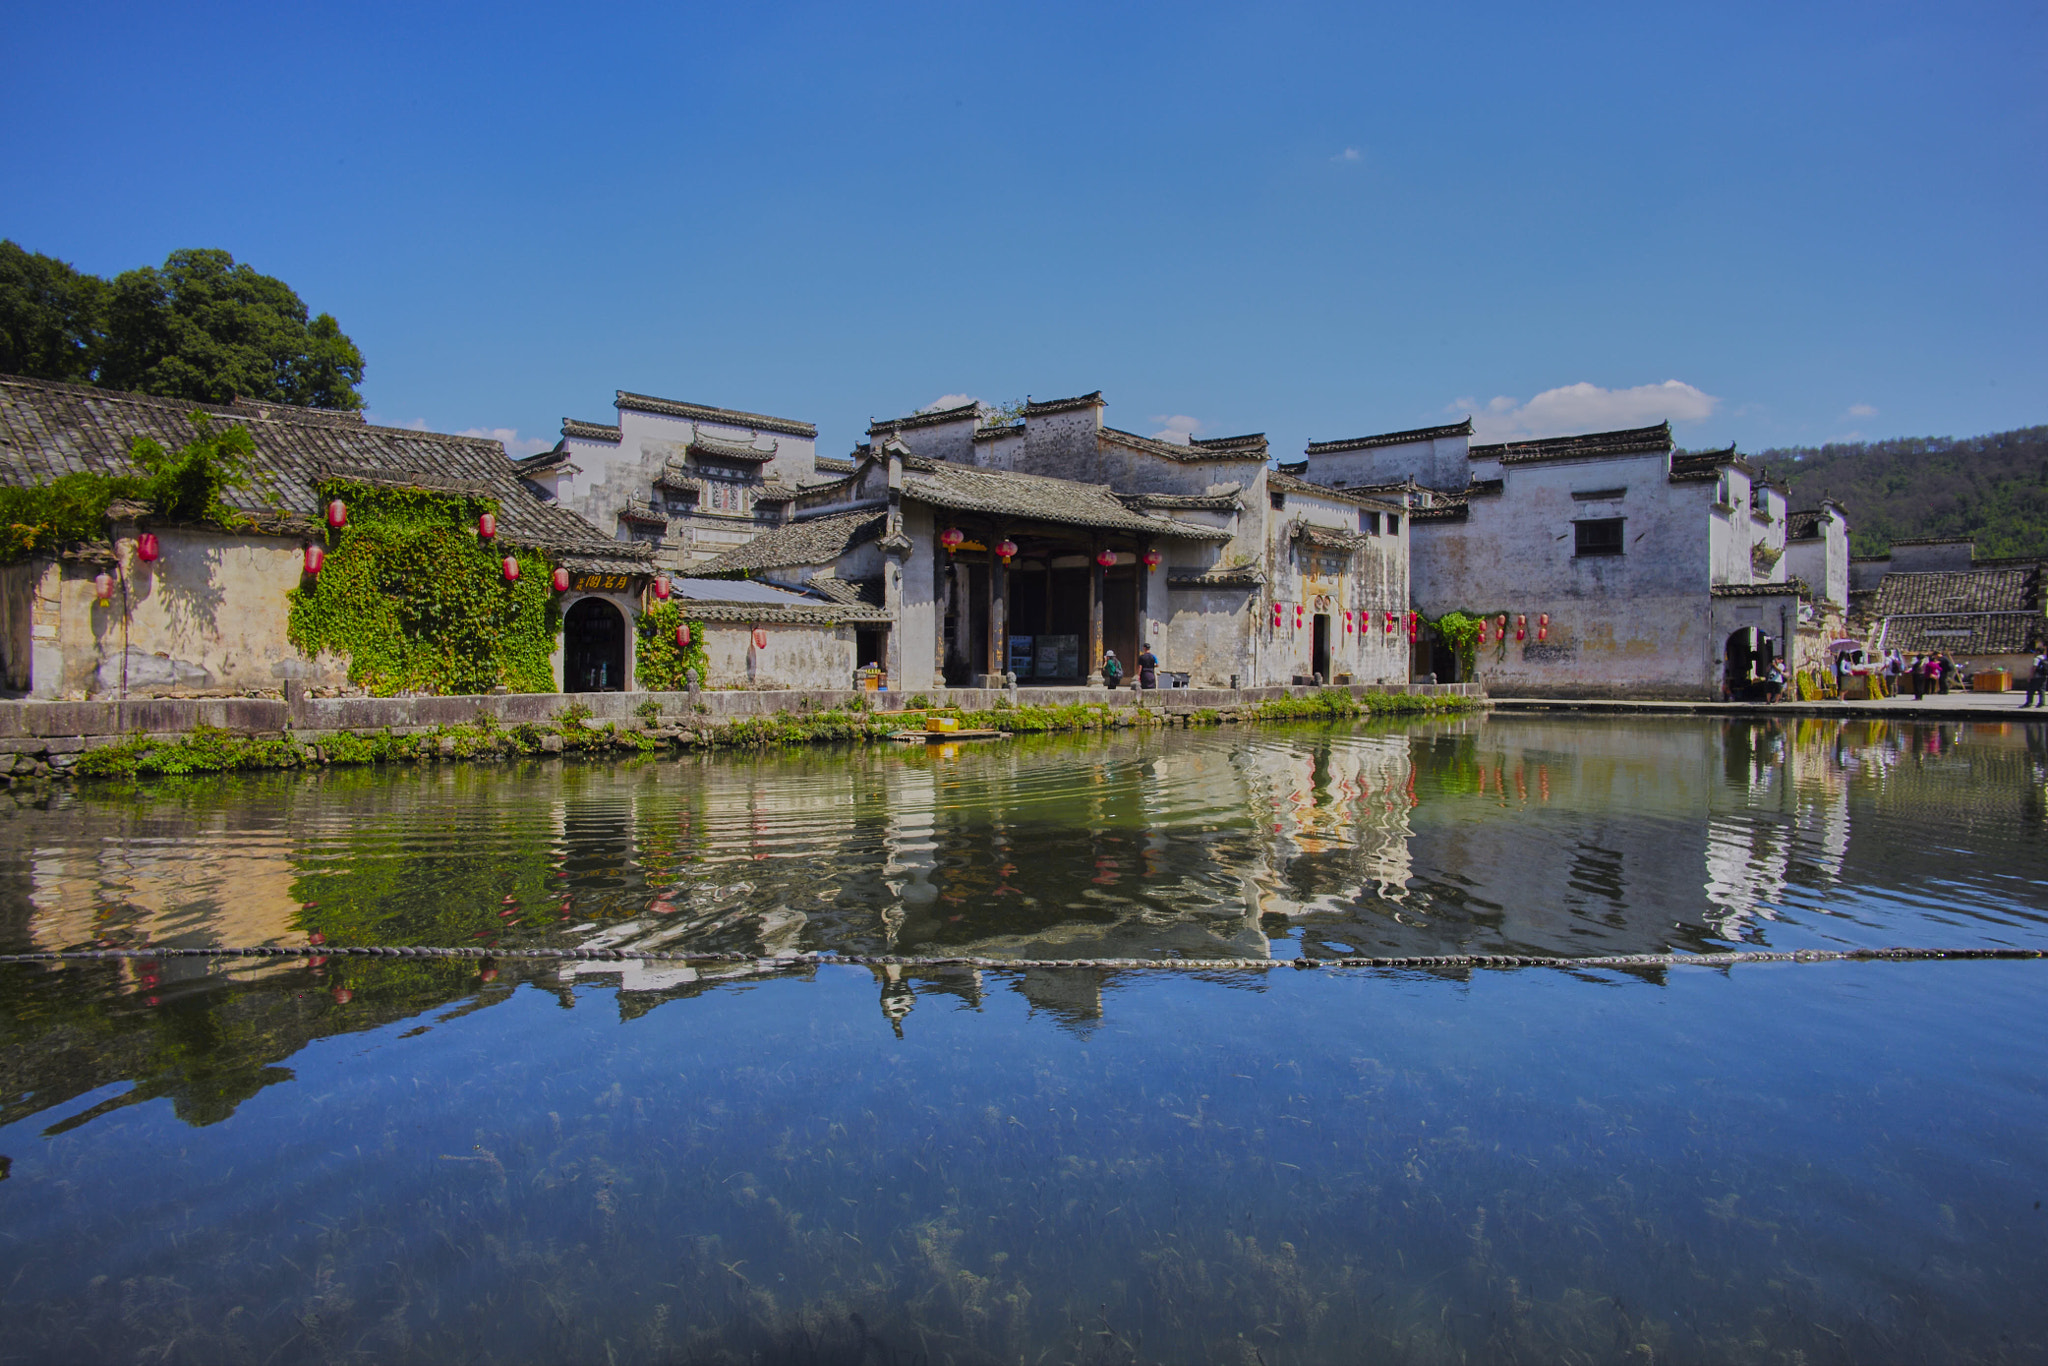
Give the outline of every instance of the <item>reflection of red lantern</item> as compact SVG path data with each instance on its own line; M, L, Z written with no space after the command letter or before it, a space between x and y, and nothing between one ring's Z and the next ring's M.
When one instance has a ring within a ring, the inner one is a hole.
M1526 614L1517 614L1515 638L1518 644L1525 640L1527 620Z
M338 1004L345 1005L353 1000L354 994L352 990L344 986L336 986L332 993L333 1000Z
M1115 551L1105 548L1099 552L1095 558L1097 564L1106 570L1112 567L1116 561Z
M334 499L328 505L326 511L326 520L329 527L335 530L339 530L346 526L348 514L345 503L339 499Z
M1540 614L1538 623L1537 640L1541 642L1547 640L1548 627L1550 618L1547 614Z
M1019 548L1014 541L1005 538L994 547L995 552L1005 565L1009 564L1014 556L1018 553Z
M480 538L486 540L494 539L496 532L496 525L494 515L488 512L480 514L477 524L477 530Z
M956 527L944 530L940 535L939 540L950 556L966 539L964 532Z
M324 565L324 550L318 545L309 544L304 547L304 572L308 575L318 576Z
M158 538L155 534L146 532L139 535L137 541L137 559L146 563L158 561L161 551Z
M758 650L766 649L768 642L768 634L764 628L756 627L752 633L753 646Z
M1142 556L1142 561L1147 567L1149 572L1156 572L1157 568L1163 559L1161 552L1156 549L1147 549Z
M652 588L655 598L662 601L667 601L671 595L671 589L667 576L656 576L653 581Z
M104 572L95 577L94 582L96 596L100 602L104 603L110 601L114 586L114 580L112 576Z
M506 556L503 561L502 569L503 577L507 582L515 582L520 576L520 570L516 558L512 556Z
M677 627L675 633L676 644L679 650L687 650L691 642L691 633L690 628L686 623Z
M553 571L552 578L552 587L555 592L560 593L568 591L570 584L570 574L565 568L558 568Z

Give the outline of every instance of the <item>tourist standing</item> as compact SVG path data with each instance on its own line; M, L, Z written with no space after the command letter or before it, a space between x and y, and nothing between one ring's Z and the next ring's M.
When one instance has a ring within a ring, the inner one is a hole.
M1124 671L1122 665L1117 659L1113 650L1105 651L1105 660L1102 671L1106 689L1116 691Z
M1773 705L1779 701L1786 681L1786 675L1782 661L1774 658L1770 664L1765 682L1765 701Z
M1889 650L1884 662L1885 696L1896 696L1899 690L1899 680L1904 668L1903 658L1897 648Z
M2038 651L2033 661L2022 709L2032 706L2042 708L2048 704L2048 647Z
M1159 662L1150 644L1146 642L1141 648L1141 652L1136 661L1139 669L1138 685L1141 690L1157 688L1157 671Z
M1953 661L1944 651L1936 656L1939 669L1939 692L1943 695L1947 695L1951 690L1951 683L1956 667Z
M1924 699L1928 677L1926 659L1921 654L1915 654L1907 667L1911 677L1914 698L1916 702Z

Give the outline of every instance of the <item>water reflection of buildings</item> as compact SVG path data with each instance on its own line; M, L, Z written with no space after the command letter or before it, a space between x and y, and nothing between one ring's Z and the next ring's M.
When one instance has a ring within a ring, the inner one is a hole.
M287 775L110 799L68 793L46 811L14 808L0 891L15 941L64 948L105 941L187 945L297 942L318 926L335 942L538 944L729 951L765 959L802 950L999 959L1220 958L1481 952L1641 952L1758 937L1791 902L1820 908L1865 865L1908 856L1931 807L1953 802L1952 772L1983 773L1988 790L2017 792L2041 824L2040 756L1996 730L1646 718L1602 726L1559 717L1496 715L1396 727L1255 729L1042 739L942 751L886 747L642 763ZM558 985L602 978L644 1006L764 970L635 961L550 967ZM1052 1020L1080 1029L1102 1015L1103 973L1024 972L999 979ZM978 975L885 973L877 992L892 1025L927 991L980 1002Z

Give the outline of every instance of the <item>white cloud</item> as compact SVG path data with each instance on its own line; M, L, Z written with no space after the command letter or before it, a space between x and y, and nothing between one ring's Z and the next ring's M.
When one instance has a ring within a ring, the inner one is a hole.
M1359 149L1355 147L1347 147L1329 159L1334 162L1345 163L1354 163L1362 160L1362 155Z
M1871 405L1863 403L1857 403L1846 409L1843 415L1844 419L1859 419L1877 416L1879 410Z
M1622 389L1606 389L1585 381L1541 392L1525 402L1502 395L1482 403L1473 398L1459 398L1446 411L1473 414L1475 438L1481 441L1513 440L1646 426L1665 420L1681 423L1702 421L1713 413L1722 400L1676 379Z
M1195 433L1201 430L1204 424L1198 419L1184 415L1155 415L1152 421L1161 424L1161 429L1152 434L1152 438L1186 446Z
M979 405L980 400L973 395L963 394L945 394L916 411L926 413L959 407L971 403Z
M472 427L455 434L468 437L496 440L503 444L510 458L518 459L533 455L552 448L556 444L553 437L526 438L519 435L517 429ZM364 419L370 425L424 432L437 431L423 417L402 421L383 418L367 412Z

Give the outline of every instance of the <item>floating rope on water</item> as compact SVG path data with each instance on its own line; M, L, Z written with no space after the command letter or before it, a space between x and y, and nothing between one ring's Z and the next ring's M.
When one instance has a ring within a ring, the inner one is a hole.
M1716 968L1743 964L1961 960L2030 960L2048 958L2048 949L2000 948L1947 949L1904 947L1831 950L1746 950L1711 953L1656 953L1562 957L1493 953L1278 959L1264 958L1177 959L1125 958L1021 959L968 956L927 956L796 953L765 955L606 948L375 946L269 946L234 948L117 948L0 954L0 963L40 963L135 959L200 958L336 958L519 959L600 962L644 961L708 967L741 965L764 971L824 966L893 967L916 969L1062 970L1225 972L1334 968L1395 969L1474 969L1557 968L1582 971L1683 967Z

